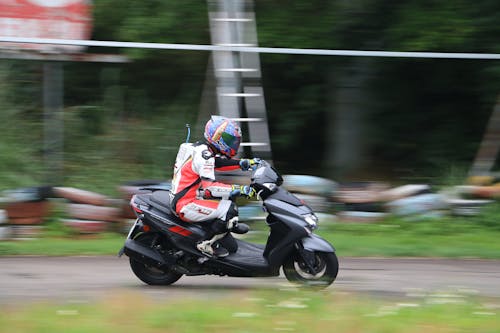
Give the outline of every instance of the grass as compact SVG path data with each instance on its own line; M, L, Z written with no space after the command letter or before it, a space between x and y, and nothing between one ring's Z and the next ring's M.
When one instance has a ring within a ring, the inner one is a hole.
M440 220L432 220L416 222L410 222L399 219L395 219L373 224L350 224L328 223L320 227L317 233L332 242L335 246L338 252L345 256L375 256L396 257L400 256L417 257L483 258L492 259L500 259L500 245L497 240L500 236L500 231L493 228L479 227L474 221L452 220L445 218Z
M121 294L90 303L53 304L49 303L24 305L20 307L0 305L0 332L63 332L67 333L88 332L160 332L164 333L173 332L275 332L279 331L326 332L425 332L498 332L500 328L500 305L487 300L476 299L465 295L456 295L452 298L438 295L428 295L407 301L369 299L349 294L332 292L320 293L292 290L267 291L240 291L232 295L208 300L184 299L171 299L165 302L158 302L138 293Z
M339 256L359 256L368 257L372 256L393 257L436 257L500 259L500 231L494 226L485 226L473 219L452 219L447 217L437 220L430 220L415 222L410 222L400 219L389 219L383 222L367 224L340 223L329 221L322 221L317 233L331 242L336 249ZM123 245L126 235L115 233L85 236L78 236L67 231L57 221L48 224L45 234L37 239L21 241L0 241L0 255L47 255L51 256L64 255L115 255ZM268 230L264 223L251 224L251 229L260 231L251 235L247 240L261 243L265 242Z
M42 237L37 239L25 240L18 240L4 241L0 242L0 256L11 255L35 255L58 256L85 255L108 255L117 254L124 242L125 236L122 235L109 233L100 235L90 236L68 237Z

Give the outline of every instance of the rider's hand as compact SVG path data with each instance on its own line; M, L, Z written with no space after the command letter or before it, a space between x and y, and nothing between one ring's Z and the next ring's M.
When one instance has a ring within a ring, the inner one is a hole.
M256 193L256 192L252 187L245 185L232 185L232 189L230 193L230 196L231 198L237 196L245 196L248 198L252 198Z
M253 159L241 159L239 163L240 167L243 171L252 170L256 170L261 161L259 158L255 158Z

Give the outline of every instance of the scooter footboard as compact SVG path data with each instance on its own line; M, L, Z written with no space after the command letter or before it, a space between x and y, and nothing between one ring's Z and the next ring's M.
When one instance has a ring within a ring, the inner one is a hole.
M302 242L304 249L313 252L317 251L320 252L327 252L333 253L336 251L334 247L327 241L319 236L318 236L314 234L309 235L309 236L302 239Z

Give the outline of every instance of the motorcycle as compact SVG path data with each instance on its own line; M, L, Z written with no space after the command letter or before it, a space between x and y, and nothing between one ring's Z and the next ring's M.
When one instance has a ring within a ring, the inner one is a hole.
M151 285L171 285L183 276L206 275L214 275L238 277L268 277L279 276L281 266L287 280L298 285L325 288L334 282L338 274L339 264L334 247L324 239L314 234L318 220L311 208L305 203L282 187L283 179L276 169L263 159L252 175L250 185L256 190L258 200L262 200L263 210L267 213L266 222L270 230L266 244L255 244L236 238L229 232L218 242L230 252L228 256L220 258L203 255L196 247L197 243L208 238L210 223L188 223L181 220L173 213L170 204L170 191L156 187L146 188L147 193L133 195L130 204L137 217L127 236L124 246L118 255L128 255L132 271L140 280Z

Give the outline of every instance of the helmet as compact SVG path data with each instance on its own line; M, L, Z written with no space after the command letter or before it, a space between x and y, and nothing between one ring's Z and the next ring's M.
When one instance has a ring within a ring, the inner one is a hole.
M235 156L239 148L241 139L241 129L235 122L228 118L220 116L212 116L210 120L206 123L204 136L208 143L224 155L231 158L231 157Z

